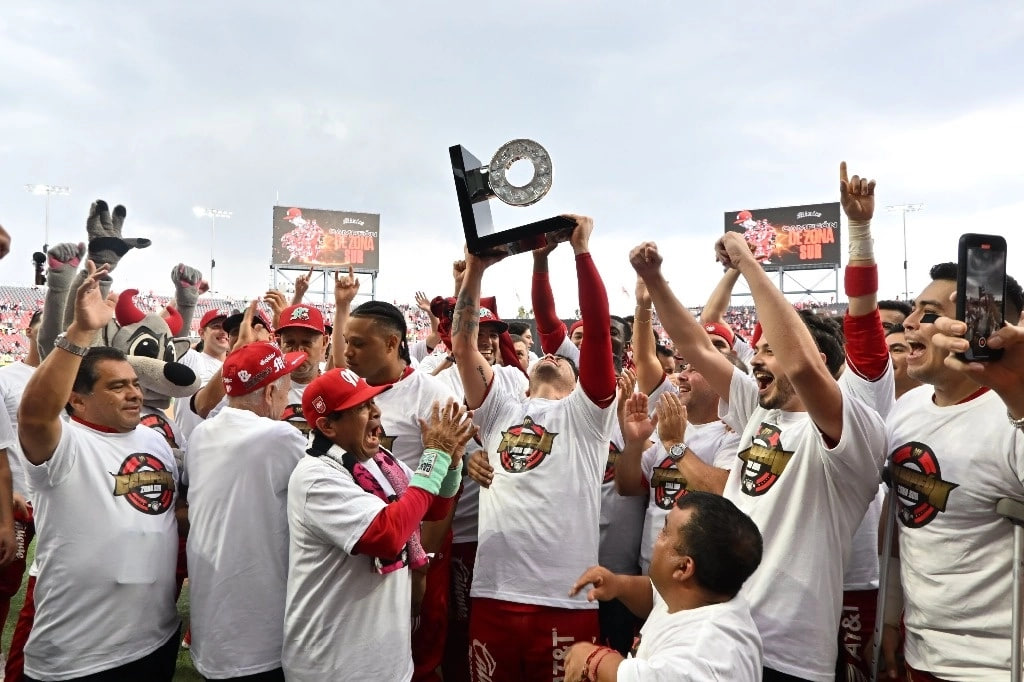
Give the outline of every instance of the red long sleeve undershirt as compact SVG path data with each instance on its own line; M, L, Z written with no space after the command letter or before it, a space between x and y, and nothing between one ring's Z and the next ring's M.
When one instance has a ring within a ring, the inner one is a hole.
M531 295L537 329L542 349L545 354L556 352L568 333L564 323L558 317L555 310L555 305L548 272L533 272Z
M584 253L576 256L578 295L583 326L583 339L580 349L579 381L585 393L597 406L604 408L615 399L616 377L612 357L612 345L610 331L610 315L606 289L590 254Z
M436 521L446 517L453 502L452 498L435 497L421 488L409 486L399 499L387 505L372 521L354 547L356 553L389 560L397 556L422 521Z

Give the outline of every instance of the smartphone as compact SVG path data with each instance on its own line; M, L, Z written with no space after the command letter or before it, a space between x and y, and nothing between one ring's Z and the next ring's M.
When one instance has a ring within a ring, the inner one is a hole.
M965 234L960 237L958 250L957 319L966 323L967 329L965 336L970 345L967 351L957 355L963 360L970 362L999 360L1003 350L988 348L988 338L1004 325L1004 310L1006 267L1006 243L1004 237L979 234Z

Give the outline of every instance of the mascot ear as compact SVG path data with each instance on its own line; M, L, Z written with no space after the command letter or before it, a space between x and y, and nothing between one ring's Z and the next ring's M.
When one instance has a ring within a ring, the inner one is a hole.
M176 361L181 359L184 355L191 347L190 342L188 338L177 338L172 340Z

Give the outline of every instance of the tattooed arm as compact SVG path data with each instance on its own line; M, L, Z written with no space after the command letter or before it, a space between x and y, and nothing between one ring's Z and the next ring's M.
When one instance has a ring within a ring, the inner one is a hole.
M483 272L491 264L501 259L497 257L479 257L467 253L465 272L454 310L451 333L452 349L464 388L466 403L469 409L475 409L480 406L487 395L493 380L494 373L490 365L478 349L479 315L479 301Z

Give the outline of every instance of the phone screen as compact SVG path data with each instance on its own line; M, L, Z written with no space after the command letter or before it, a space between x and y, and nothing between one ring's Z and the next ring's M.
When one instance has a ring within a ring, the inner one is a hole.
M987 349L987 341L990 336L1003 326L1004 308L1004 287L1006 260L1006 251L991 244L982 243L969 246L966 250L964 321L967 326L966 338L970 343L970 355L979 360L993 355L993 351Z

